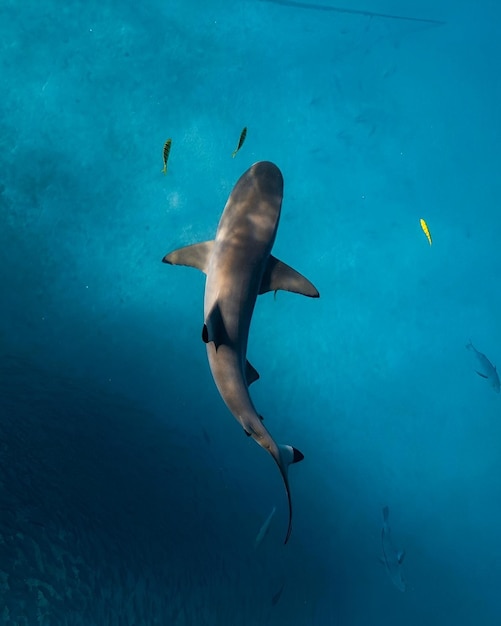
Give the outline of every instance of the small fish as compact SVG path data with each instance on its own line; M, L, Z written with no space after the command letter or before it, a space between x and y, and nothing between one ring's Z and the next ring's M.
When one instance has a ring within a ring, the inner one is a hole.
M164 164L162 172L165 174L167 173L167 164L171 147L172 141L171 137L167 139L164 145L163 152L163 160Z
M271 602L272 606L276 606L278 603L284 590L285 586L285 584L282 584L282 586L280 588L274 595Z
M262 525L256 537L254 544L254 549L258 548L267 534L273 517L276 511L276 507L273 507L272 511Z
M203 427L202 432L203 430L203 436L208 446L209 444L210 446L211 440L206 430Z
M234 150L232 154L232 158L234 158L242 146L246 138L247 132L247 127L244 127L241 132L238 144L235 150Z
M429 242L430 246L432 245L432 239L429 229L425 220L421 218L420 221L420 223L421 227Z
M496 368L483 353L480 352L475 348L470 340L466 347L469 350L473 353L476 358L478 367L475 371L481 377L489 380L492 387L496 393L500 393L500 380Z
M393 585L400 591L404 592L406 589L406 585L402 575L401 565L405 556L405 551L398 551L394 548L391 536L391 532L388 521L389 515L389 506L383 507L383 525L381 534L383 557L381 561L385 567Z

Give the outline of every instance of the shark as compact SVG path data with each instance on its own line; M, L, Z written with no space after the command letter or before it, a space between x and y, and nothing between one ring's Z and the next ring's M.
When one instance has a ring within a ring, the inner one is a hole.
M278 467L285 487L288 505L288 525L284 543L288 542L292 528L292 504L288 473L289 466L302 460L304 456L296 447L277 443L265 426L250 397L249 386L259 378L259 374L246 358L250 325L258 295L273 291L284 290L315 298L320 296L315 286L301 274L271 254L280 219L284 184L282 173L276 165L268 161L261 161L254 164L242 174L230 194L220 219L214 240L197 243L174 250L162 259L164 263L194 267L206 274L204 301L204 321L201 335L206 347L209 365L215 384L226 406L242 427L246 434L270 454Z

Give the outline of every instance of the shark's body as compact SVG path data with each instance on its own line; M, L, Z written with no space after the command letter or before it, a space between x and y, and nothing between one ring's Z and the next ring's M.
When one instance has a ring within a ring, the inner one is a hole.
M242 175L232 191L224 209L214 240L175 250L163 258L166 263L196 267L207 275L204 302L204 321L202 337L207 346L209 364L216 385L226 405L248 435L271 454L279 468L287 491L289 510L289 524L285 542L290 538L292 511L287 471L290 464L302 460L303 454L291 446L276 444L255 408L249 394L248 386L260 377L246 358L248 337L251 320L257 296L262 293L283 289L318 298L318 291L308 280L291 268L273 257L271 253L279 222L283 192L283 180L280 170L271 162L257 162Z

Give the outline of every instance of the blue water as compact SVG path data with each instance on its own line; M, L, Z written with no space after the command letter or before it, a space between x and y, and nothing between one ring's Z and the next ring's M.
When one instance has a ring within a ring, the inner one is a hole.
M0 19L0 616L1 626L297 626L498 625L501 621L501 486L501 398L475 371L476 363L465 347L469 339L494 363L501 363L500 196L501 87L498 1L415 2L347 0L343 7L388 14L380 17L326 10L317 2L308 7L264 0L168 2L0 1ZM216 392L201 339L204 276L193 269L162 265L161 257L176 247L212 238L227 197L237 179L255 160L275 161L285 176L285 195L274 253L317 285L322 298L313 300L285 292L260 296L253 319L247 355L262 376L250 393L274 438L300 448L306 460L290 469L295 524L288 546L282 545L288 519L283 485L272 459L242 432ZM382 509L389 505L393 543L406 553L401 568L407 591L399 592L381 562ZM268 534L256 551L254 539L273 506L278 507ZM168 136L173 140L167 176L162 175L162 147ZM235 159L230 158L244 125L249 135ZM430 246L420 227L420 218L426 219L434 243ZM397 19L405 16L438 20L444 24Z

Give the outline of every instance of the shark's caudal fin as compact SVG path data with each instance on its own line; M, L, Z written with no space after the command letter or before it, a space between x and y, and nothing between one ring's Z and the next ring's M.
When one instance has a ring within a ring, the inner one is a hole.
M311 297L319 297L319 293L313 284L298 272L270 254L270 256L262 278L259 293L262 294L271 291L284 290L300 294Z
M289 445L278 445L278 458L273 455L277 464L279 467L284 483L287 495L289 514L289 520L287 532L284 544L288 543L292 528L292 504L288 476L288 468L290 464L297 463L304 459L304 455L297 449Z
M162 262L174 265L181 265L193 267L198 269L205 273L207 272L208 261L213 249L214 241L206 241L177 249L166 255L162 260Z

